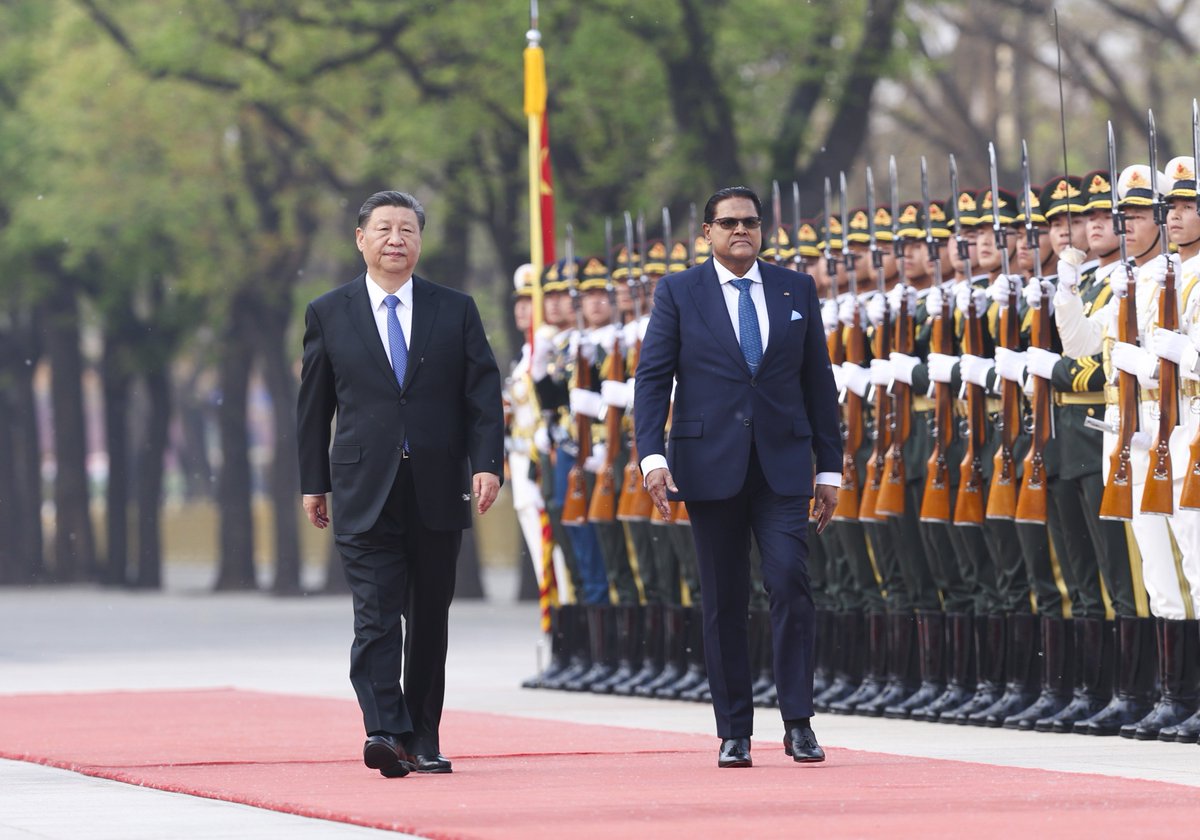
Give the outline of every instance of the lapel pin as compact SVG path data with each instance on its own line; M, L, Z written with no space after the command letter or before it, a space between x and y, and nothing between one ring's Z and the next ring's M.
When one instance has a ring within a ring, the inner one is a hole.
M470 494L465 493L463 494L462 495L462 501L467 502L469 502L471 498Z
M783 294L783 296L790 296L790 292L786 291L784 291Z

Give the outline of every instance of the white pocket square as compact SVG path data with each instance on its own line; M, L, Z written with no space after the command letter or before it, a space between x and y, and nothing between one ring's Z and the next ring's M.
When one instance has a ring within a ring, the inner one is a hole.
M791 320L793 321L802 319L803 315L799 312L793 310L791 314Z

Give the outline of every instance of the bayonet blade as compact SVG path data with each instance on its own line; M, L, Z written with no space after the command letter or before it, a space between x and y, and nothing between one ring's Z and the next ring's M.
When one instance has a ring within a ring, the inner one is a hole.
M665 249L669 258L672 244L673 232L670 211L668 207L662 207L662 214L663 240Z
M1107 124L1107 134L1110 182L1111 213L1114 232L1118 238L1122 265L1128 266L1125 220L1124 214L1119 207L1118 179L1119 173L1116 167L1116 156L1115 137L1112 123L1110 119Z
M989 142L989 163L993 220L992 224L996 245L1000 252L1002 267L1002 272L1006 275L1010 274L1010 269L1005 231L1000 220L1000 200L998 182L998 167L994 143Z
M879 250L877 242L875 186L871 166L866 166L866 191L869 239L869 245L872 267L882 279L883 269L883 253Z
M780 229L783 225L780 186L778 180L773 180L772 185L772 226L771 241L775 255L774 260L777 265L781 261L779 233Z
M899 235L899 203L898 172L895 158L893 154L889 159L889 176L891 215L891 229L893 236L893 254L897 260L903 260L903 243Z

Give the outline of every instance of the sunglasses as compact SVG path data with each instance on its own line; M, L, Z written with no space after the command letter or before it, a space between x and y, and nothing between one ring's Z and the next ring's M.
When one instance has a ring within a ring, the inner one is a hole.
M711 224L716 225L727 231L732 231L740 224L747 230L755 230L761 227L762 221L761 217L723 217L712 220Z

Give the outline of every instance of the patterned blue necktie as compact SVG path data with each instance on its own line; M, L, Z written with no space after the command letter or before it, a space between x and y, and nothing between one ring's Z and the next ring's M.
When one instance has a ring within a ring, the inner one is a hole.
M408 352L402 326L399 320L396 310L399 300L396 295L387 295L384 300L388 310L387 322L388 326L388 337L392 368L398 384L403 387L408 358ZM406 455L410 452L409 442L406 436L403 442L403 450Z
M740 346L752 374L756 372L763 355L760 327L757 310L750 294L750 289L753 281L749 278L735 278L730 281L739 291L738 310Z

